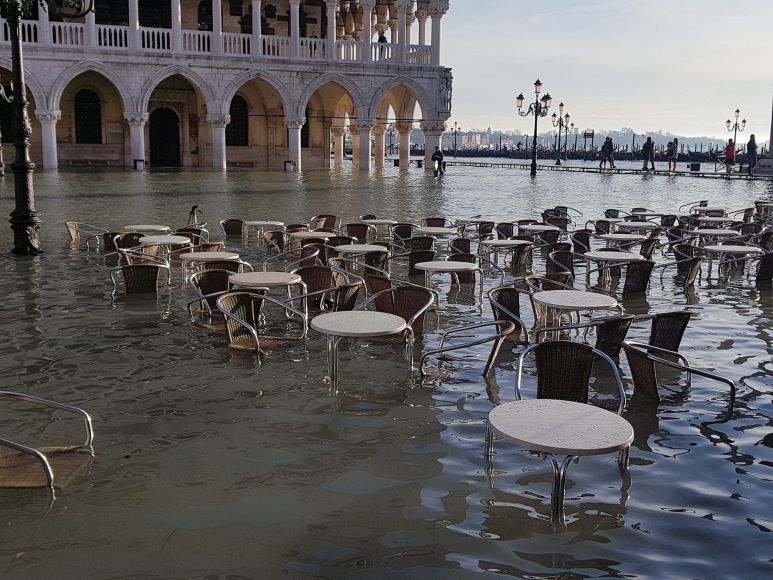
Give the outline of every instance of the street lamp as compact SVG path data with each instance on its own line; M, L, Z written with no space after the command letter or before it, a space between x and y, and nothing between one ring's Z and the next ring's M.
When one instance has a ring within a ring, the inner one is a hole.
M566 129L566 137L568 140L568 135L570 116L568 113L563 116L564 112L564 105L561 101L559 104L559 113L556 115L555 111L551 117L553 126L558 128L558 138L556 152L556 165L561 165L561 137L565 127ZM565 147L566 145L566 139L565 141Z
M393 139L395 131L395 129L394 125L390 124L388 127L387 132L389 136L389 155L390 157L393 153Z
M454 157L457 157L457 137L459 133L458 123L455 120L454 124L454 128L451 132L454 138Z
M22 17L28 14L35 2L42 8L68 18L79 18L93 10L93 0L0 0L0 7L5 8L6 22L10 36L12 65L12 95L8 96L0 85L0 97L13 106L12 123L12 131L16 156L11 168L14 174L15 208L11 215L11 227L14 233L14 246L11 253L23 255L36 255L40 253L39 232L41 220L40 214L35 209L32 173L35 168L29 157L31 127L28 111L23 58L21 25Z
M515 98L519 116L525 116L534 115L534 128L532 150L532 158L530 176L536 176L537 170L537 130L539 117L543 117L547 116L552 100L549 94L545 94L540 100L539 96L542 88L542 82L538 79L534 84L535 96L535 102L529 105L528 111L523 112L522 109L525 99L522 93Z
M737 147L737 135L738 131L743 132L745 128L747 123L746 119L742 119L740 126L738 120L740 114L740 110L736 109L734 112L735 120L733 123L729 118L726 122L726 127L728 131L734 133L733 141L734 147L738 148Z

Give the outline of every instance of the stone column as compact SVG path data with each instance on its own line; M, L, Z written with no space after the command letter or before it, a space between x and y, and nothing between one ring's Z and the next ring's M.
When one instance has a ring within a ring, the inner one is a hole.
M373 34L372 19L372 15L375 4L375 0L360 0L360 4L363 12L362 16L363 32L362 37L361 60L367 62L372 61L372 38Z
M432 0L429 11L432 22L432 51L431 64L435 66L440 66L440 53L441 31L440 26L442 17L449 10L449 0Z
M413 123L397 123L396 128L399 133L399 161L401 170L407 170L409 166L410 156L410 139L411 131L413 127Z
M225 131L226 127L230 121L230 115L207 115L206 119L211 129L212 135L212 165L214 169L225 170L227 165L226 152L226 136Z
M336 49L336 13L338 4L338 0L326 0L327 14L326 48L326 58L329 60L334 60L337 58Z
M223 54L223 36L222 13L222 4L221 0L212 0L212 12L213 16L212 33L212 45L211 50L213 54Z
M426 23L428 15L425 10L418 10L415 14L419 24L418 41L419 46L426 46Z
M360 144L359 137L359 131L354 124L350 124L349 128L349 132L351 136L352 156L352 167L359 167L359 148Z
M307 120L303 117L297 118L291 118L285 117L284 122L288 130L288 142L290 159L295 163L295 171L301 171L302 167L301 150L301 130Z
M442 121L431 121L421 123L421 128L424 133L425 139L425 152L424 165L426 171L433 171L433 163L431 159L436 147L440 147L442 135L445 130L445 123Z
M51 44L51 29L48 11L39 7L38 14L38 36L40 44Z
M171 41L172 51L176 53L182 52L182 36L181 13L181 8L180 4L181 0L171 0Z
M130 129L131 157L132 161L130 165L134 166L135 161L141 160L144 168L145 154L145 135L144 128L149 118L149 113L133 112L124 112L124 117L129 125Z
M397 3L398 16L397 29L398 35L397 62L404 63L407 51L406 48L407 44L406 37L406 25L407 5L412 4L411 0L398 0Z
M35 114L41 126L43 158L43 168L46 170L55 170L58 166L58 160L57 141L56 124L61 118L61 110L36 110Z
M261 17L262 9L261 0L252 0L252 49L251 51L253 55L262 55L262 40Z
M138 0L129 0L128 7L128 42L129 48L140 48L139 22Z
M385 130L383 124L376 124L373 129L375 146L374 155L374 166L376 169L380 169L384 167L385 148Z
M390 18L387 22L388 28L389 26L390 36L389 40L390 44L396 45L398 42L398 31L397 33L398 20Z
M331 144L331 135L332 119L326 118L322 120L323 137L322 142L322 148L323 154L322 159L324 168L330 168L331 164L330 160Z
M276 157L276 148L277 128L278 124L277 120L279 115L281 114L281 110L272 109L267 111L268 115L266 119L266 168L277 168Z
M406 46L411 46L411 32L413 23L416 21L416 15L408 13L406 16Z
M344 154L344 143L345 129L342 127L334 127L332 131L334 138L334 161L336 168L341 168L343 164Z
M374 126L374 122L371 118L366 120L359 120L354 121L359 133L359 160L358 165L361 170L365 171L369 171L371 167L371 131Z
M97 39L95 15L95 10L90 11L85 16L85 41L87 46L97 46ZM46 11L41 7L39 7L39 12Z
M299 15L300 0L290 0L291 40L291 57L298 57L300 53L300 13Z

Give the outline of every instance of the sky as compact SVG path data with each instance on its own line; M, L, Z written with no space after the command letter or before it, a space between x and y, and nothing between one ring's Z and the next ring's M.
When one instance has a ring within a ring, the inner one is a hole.
M515 97L521 91L527 100L534 97L534 82L538 77L543 83L543 91L552 94L554 109L561 100L580 130L633 128L637 133L662 130L685 136L728 137L725 122L737 107L748 122L747 131L737 139L742 142L753 132L760 143L770 136L773 83L773 43L769 30L773 24L773 0L560 0L529 2L521 0L450 0L450 9L441 22L441 63L454 71L452 115L446 126L457 121L462 130L491 128L532 133L534 119L516 116ZM550 122L544 118L539 131L547 130Z

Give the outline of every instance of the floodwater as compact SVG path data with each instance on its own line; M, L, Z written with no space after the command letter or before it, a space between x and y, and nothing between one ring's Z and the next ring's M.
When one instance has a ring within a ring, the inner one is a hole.
M19 259L0 253L3 332L0 388L18 390L82 406L93 415L96 434L94 460L61 491L49 511L46 490L0 489L0 578L10 579L359 578L584 577L770 578L773 573L772 337L773 292L740 275L725 282L704 278L689 298L670 279L655 277L647 299L624 303L633 314L691 306L696 312L681 347L693 365L725 375L738 383L737 401L730 417L727 386L695 377L688 389L683 376L663 371L663 380L678 381L658 409L636 409L627 415L637 429L629 473L621 476L613 455L585 458L568 470L565 529L554 529L550 521L550 465L512 445L497 442L493 486L483 467L485 419L495 402L513 400L515 354L504 352L488 383L480 375L488 351L485 345L430 366L434 372L424 383L411 378L397 345L359 342L341 345L339 394L332 396L325 378L324 338L311 331L308 344L275 348L260 365L255 355L228 351L224 337L191 325L184 307L192 293L178 284L151 300L111 299L112 286L100 254L71 248L62 222L68 219L114 228L133 223L185 224L191 204L200 205L214 235L220 217L304 221L318 213L334 213L351 222L364 213L415 221L432 214L458 218L481 214L501 221L537 217L540 209L558 204L576 207L591 219L608 207L674 210L682 203L700 199L735 210L772 195L768 183L653 176L542 173L533 181L526 171L456 167L437 180L413 168L405 174L392 167L366 176L346 170L303 173L126 171L93 169L34 175L37 204L44 217L41 258ZM47 414L3 403L1 436L29 443L77 442L78 421L62 416L46 427ZM417 352L437 346L441 329L492 318L487 303L479 315L472 295L455 293L440 277L441 313L428 317L424 340L417 342ZM0 184L3 214L13 210L13 178L7 175ZM237 242L229 245L255 264L260 256L255 242L243 247ZM647 340L648 324L638 324L628 337ZM11 231L1 228L0 247L11 249Z

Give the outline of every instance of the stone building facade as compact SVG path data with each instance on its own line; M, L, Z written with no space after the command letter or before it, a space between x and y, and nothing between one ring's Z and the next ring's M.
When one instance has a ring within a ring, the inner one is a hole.
M355 165L364 170L383 163L386 128L391 124L399 135L401 166L407 167L411 129L418 124L425 133L427 156L438 145L451 109L452 71L440 65L441 20L449 7L449 0L95 0L95 11L79 21L55 21L44 10L35 10L23 24L26 77L33 127L32 157L46 169L71 164L203 167L223 169L229 164L278 170L291 160L296 168L325 168L343 161L345 132L350 132ZM8 26L0 20L0 82L8 83L11 68ZM6 142L10 134L8 109L0 107L0 125Z

